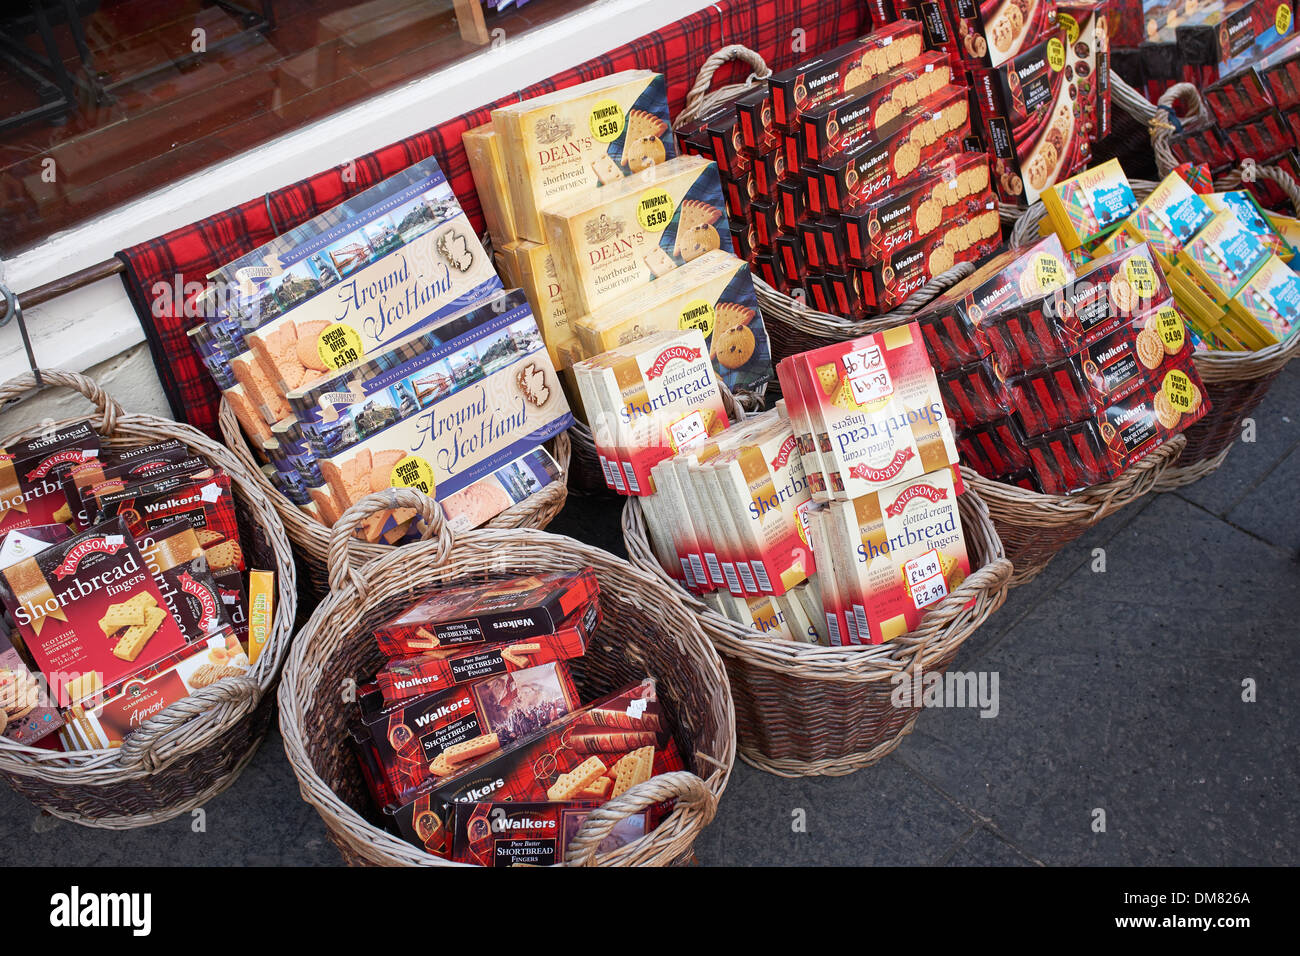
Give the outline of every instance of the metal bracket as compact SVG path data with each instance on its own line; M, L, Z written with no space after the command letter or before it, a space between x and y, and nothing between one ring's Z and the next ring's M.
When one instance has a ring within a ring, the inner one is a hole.
M19 329L30 367L33 372L37 388L44 387L42 375L36 362L28 331L17 296L4 284L0 282L0 294L3 294L6 306L6 311L0 319L0 327L6 326L11 319L16 321Z

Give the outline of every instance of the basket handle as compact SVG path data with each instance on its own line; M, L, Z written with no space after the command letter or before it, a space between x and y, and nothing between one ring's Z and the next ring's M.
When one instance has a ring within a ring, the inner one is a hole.
M367 590L365 582L352 563L351 547L356 529L366 520L379 512L404 508L414 509L423 519L421 541L437 536L439 544L438 562L442 563L446 560L454 544L454 536L444 521L441 508L434 499L415 488L392 488L369 494L348 508L334 525L328 547L328 580L331 591L339 590L350 582L363 598Z
M124 740L118 752L118 760L123 768L153 772L165 765L170 756L163 751L167 744L184 742L187 752L197 747L204 737L216 737L232 725L233 721L211 721L204 723L192 738L177 732L193 718L219 707L228 706L236 710L236 720L252 712L261 700L262 690L257 681L245 673L224 678L169 706L149 719L134 733Z
M42 385L37 385L35 372L26 372L0 384L0 407L38 390L44 385L58 385L80 393L96 406L99 418L96 430L105 435L113 435L118 419L126 414L121 405L104 391L95 381L77 372L58 369L41 371Z
M751 68L751 76L745 80L746 86L754 81L766 79L772 72L761 55L755 51L741 44L732 44L718 50L708 57L702 65L686 98L683 113L690 114L697 110L710 89L714 75L728 61L738 61L748 64Z
M688 771L676 771L658 775L632 788L589 813L578 832L568 845L565 860L566 865L593 866L600 845L623 819L664 801L675 799L679 805L704 814L701 826L709 824L716 812L717 798L700 777Z

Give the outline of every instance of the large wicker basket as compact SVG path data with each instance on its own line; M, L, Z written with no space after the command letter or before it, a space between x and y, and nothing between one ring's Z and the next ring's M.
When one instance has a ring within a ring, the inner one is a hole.
M973 574L926 614L917 630L878 646L826 647L766 638L720 615L676 585L666 576L648 544L643 512L636 497L629 499L623 514L624 538L632 563L675 589L682 602L693 609L725 662L735 701L740 758L758 768L781 776L844 775L875 763L898 747L919 716L920 707L898 707L892 698L902 674L911 679L923 673L943 673L964 641L1004 602L1012 569L984 504L969 486L958 502Z
M570 663L584 700L648 676L656 678L689 771L660 775L614 799L589 817L566 859L568 863L607 865L670 865L689 861L696 836L711 821L735 760L735 716L724 667L694 617L666 585L608 553L562 536L529 530L479 530L454 538L443 526L437 506L412 488L371 495L348 510L335 528L330 555L331 592L299 634L299 643L287 662L281 689L281 726L287 752L305 799L319 812L345 860L352 865L448 865L369 822L369 802L353 753L343 744L349 709L338 690L347 681L368 677L382 662L370 630L374 623L442 583L593 566L599 581L603 620L584 657ZM434 528L437 539L403 547L358 568L352 529L373 511L397 506L418 508ZM619 818L668 798L677 798L676 810L652 833L615 851L597 855L595 849Z
M219 419L223 440L253 475L262 495L268 500L279 515L303 569L304 601L314 604L328 593L328 559L331 530L306 514L275 487L262 472L229 405L223 399ZM568 432L563 432L546 444L562 470L561 476L543 489L495 517L485 526L493 529L545 528L564 506L568 490L567 481L570 459L570 441ZM392 552L393 546L358 541L356 547L361 560L365 561ZM432 532L426 522L423 530L426 537Z
M168 820L203 804L233 784L271 726L274 698L271 692L291 637L296 608L295 570L290 545L278 516L262 494L258 483L237 457L190 426L147 415L127 413L93 381L73 372L43 371L43 382L78 391L96 406L92 421L107 447L126 447L175 438L230 475L238 506L244 552L249 567L275 571L276 587L273 627L265 649L248 675L226 678L153 716L118 749L66 753L25 746L0 737L0 775L18 792L52 815L91 827L123 830ZM0 386L0 404L7 404L37 389L35 378L30 372ZM7 435L4 443L30 435Z
M1155 491L1168 491L1188 484L1217 471L1239 439L1242 421L1254 411L1286 364L1300 352L1300 335L1292 335L1287 341L1253 352L1197 351L1193 357L1210 401L1210 411L1186 432L1186 446L1180 458L1164 470L1154 487ZM1158 171L1166 176L1178 163L1168 147L1172 129L1163 108L1157 108L1117 77L1115 101L1121 108L1149 124ZM1196 130L1212 123L1196 86L1184 83L1173 86L1161 99L1161 106L1184 110L1183 127ZM1011 241L1014 246L1027 246L1036 240L1046 211L1040 201L1027 209L1013 228ZM1254 173L1277 183L1300 211L1300 188L1283 169L1258 165ZM1235 171L1215 182L1217 189L1235 189L1242 184L1241 172ZM1158 184L1135 179L1131 184L1138 199L1145 198Z

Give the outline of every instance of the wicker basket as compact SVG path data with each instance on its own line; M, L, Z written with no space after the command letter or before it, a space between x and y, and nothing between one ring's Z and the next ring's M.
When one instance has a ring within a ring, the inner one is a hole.
M442 525L436 504L411 488L370 495L344 513L333 535L330 558L331 593L312 615L287 663L281 688L281 726L287 752L305 799L319 812L347 863L355 865L450 865L372 824L366 817L369 801L354 755L343 743L349 708L338 691L343 682L368 676L383 662L369 628L437 584L593 566L600 584L603 620L584 657L570 663L584 700L650 675L657 678L659 693L677 729L677 742L692 771L660 775L614 799L589 817L566 859L568 863L607 865L666 865L687 862L696 835L711 821L735 760L735 716L724 667L693 616L664 584L607 553L565 537L537 531L473 531L453 539ZM417 507L435 529L437 539L395 550L357 569L351 530L371 512L396 506ZM677 808L653 833L610 853L595 855L595 848L620 818L668 798L677 798Z
M1156 491L1173 490L1211 474L1221 466L1240 436L1242 421L1254 411L1286 364L1300 351L1300 335L1293 335L1288 341L1253 352L1197 351L1193 356L1211 405L1209 413L1185 432L1186 446L1179 460L1164 470L1155 486ZM1178 163L1167 145L1173 130L1163 112L1121 81L1116 90L1116 103L1129 113L1148 122L1159 171L1166 176ZM1184 82L1171 88L1161 99L1161 106L1181 108L1186 114L1181 122L1190 129L1202 128L1211 122L1197 88ZM1046 211L1040 201L1025 211L1012 230L1011 244L1022 248L1035 242ZM1256 167L1256 174L1273 180L1289 195L1296 209L1300 211L1300 186L1278 167ZM1235 171L1215 182L1218 189L1232 189L1241 186L1241 173ZM1158 184L1136 179L1131 184L1137 198L1144 199Z
M230 406L223 399L218 423L225 443L253 475L262 496L267 499L278 513L303 569L304 602L314 604L329 592L327 568L331 530L312 518L286 497L268 480L255 459ZM563 507L567 496L567 476L570 463L570 441L568 432L563 432L546 444L562 470L561 477L533 495L496 516L485 526L493 529L544 528ZM356 547L361 560L366 561L391 552L394 546L358 541ZM423 531L426 537L432 532L426 522Z
M944 672L963 642L1004 602L1012 569L984 503L969 486L958 502L973 572L958 588L929 611L917 630L879 646L827 647L769 639L714 612L699 600L672 583L682 601L693 610L726 663L736 708L740 758L757 768L782 776L843 775L871 765L898 747L919 716L919 707L896 707L891 699L899 674ZM630 498L623 512L624 538L632 564L670 584L649 545L642 510L636 498Z
M270 694L291 637L296 608L295 567L284 528L250 471L229 451L187 425L147 415L127 413L93 381L70 371L43 371L44 383L74 389L96 406L92 421L107 447L126 447L175 438L230 475L241 517L242 545L249 566L276 572L276 592L273 627L265 649L248 675L226 678L153 716L118 749L65 753L24 746L0 737L0 775L18 792L49 814L88 826L109 829L127 829L165 821L200 806L233 784L271 725L274 695ZM11 402L38 388L30 372L0 386L0 404ZM5 443L32 433L6 436Z

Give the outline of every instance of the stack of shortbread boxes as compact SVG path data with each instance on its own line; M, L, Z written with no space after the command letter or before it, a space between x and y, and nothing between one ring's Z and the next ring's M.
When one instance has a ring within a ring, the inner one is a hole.
M702 158L675 156L663 76L649 71L626 71L491 111L491 123L464 133L464 142L500 270L507 281L525 289L550 354L577 406L581 404L572 371L574 364L660 332L700 331L716 374L734 391L761 394L772 377L770 351L747 264L734 256L716 164Z

